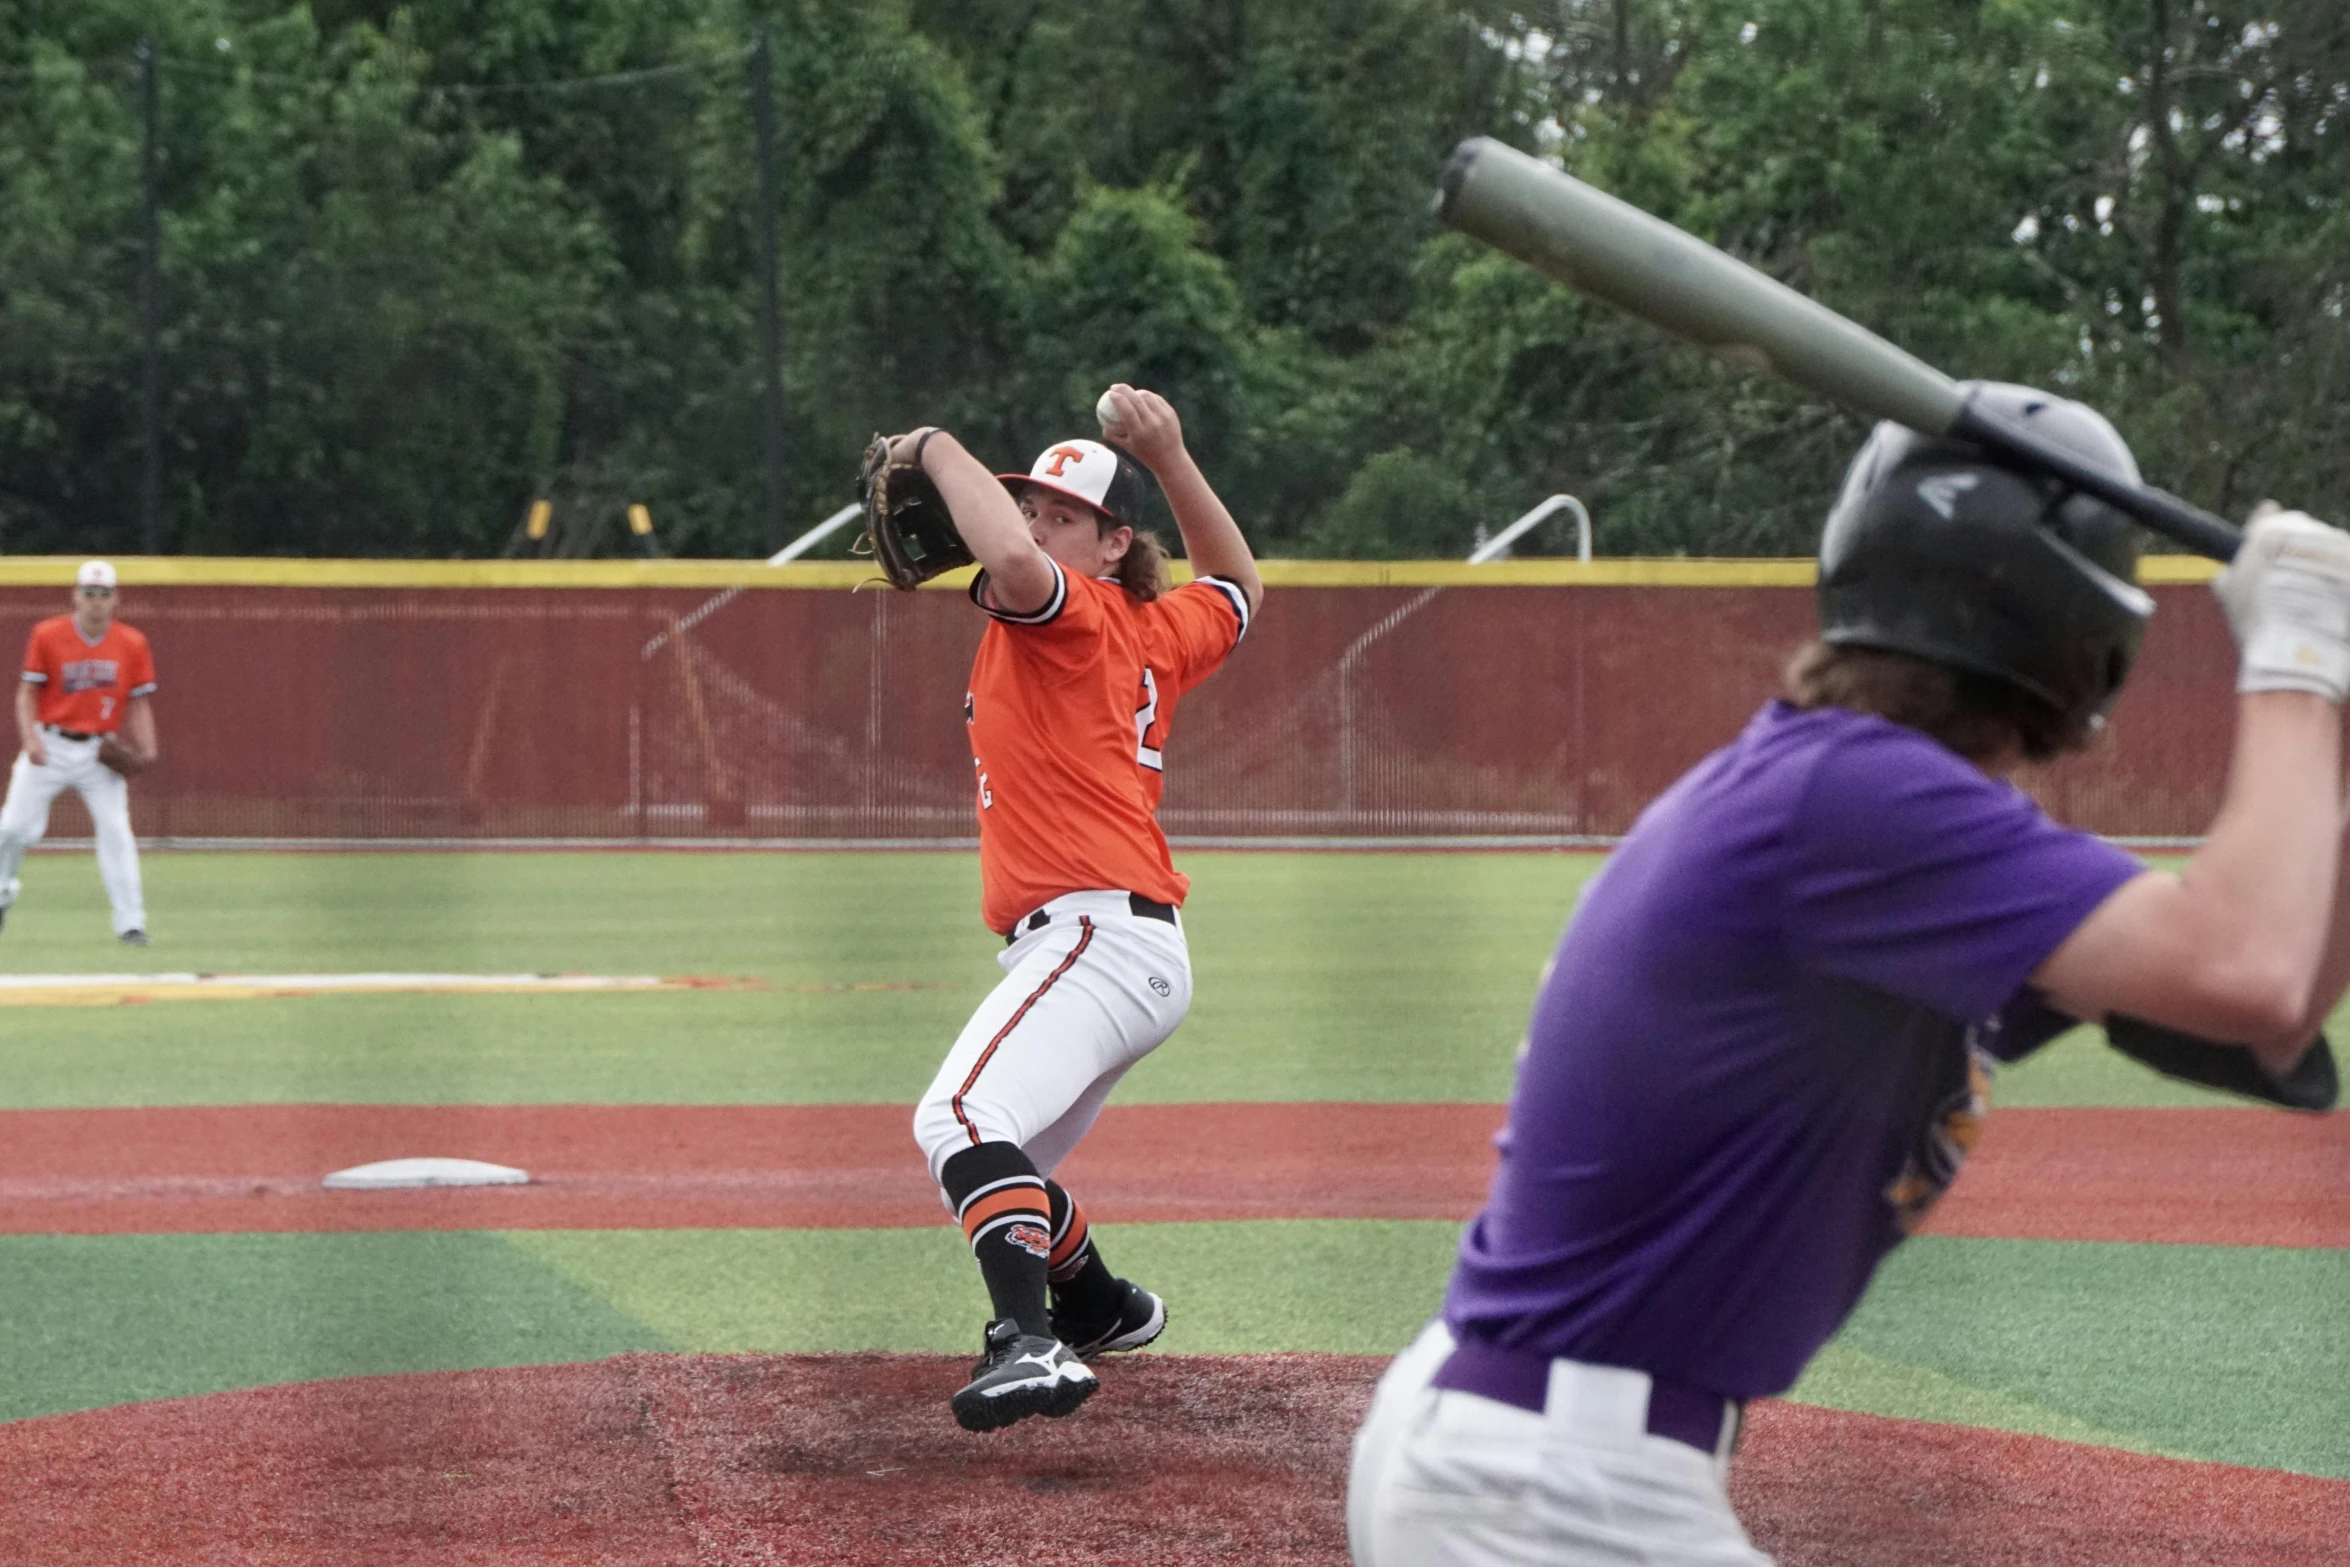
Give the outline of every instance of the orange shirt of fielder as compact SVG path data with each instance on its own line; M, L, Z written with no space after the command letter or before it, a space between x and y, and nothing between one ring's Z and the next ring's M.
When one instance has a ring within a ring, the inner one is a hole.
M95 643L84 638L70 613L37 622L27 642L22 679L35 688L39 724L86 734L103 734L120 729L129 700L151 694L157 686L154 665L147 637L117 619Z
M1030 616L1010 616L994 609L975 661L965 707L976 771L984 921L1000 934L1044 903L1074 890L1126 890L1173 906L1183 903L1190 881L1175 869L1156 813L1163 787L1163 754L1174 708L1182 695L1220 667L1245 630L1246 600L1238 586L1204 577L1143 603L1112 583L1055 568L1060 581L1050 602ZM984 575L973 584L973 596L986 608Z

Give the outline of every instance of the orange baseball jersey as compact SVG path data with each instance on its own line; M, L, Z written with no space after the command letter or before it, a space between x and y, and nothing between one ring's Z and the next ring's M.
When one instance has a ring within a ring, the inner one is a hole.
M1032 615L1010 615L989 604L984 573L972 584L972 598L993 617L978 649L965 706L976 772L984 921L1000 934L1053 897L1080 890L1123 890L1179 906L1189 881L1175 870L1155 814L1163 785L1163 755L1173 708L1182 694L1217 669L1247 628L1247 601L1239 586L1206 576L1145 604L1112 583L1074 576L1056 566L1053 598Z
M116 619L95 644L83 638L71 614L45 619L34 626L25 651L23 680L39 688L37 718L42 724L88 733L104 733L119 729L127 700L148 695L157 688L150 646L144 634Z

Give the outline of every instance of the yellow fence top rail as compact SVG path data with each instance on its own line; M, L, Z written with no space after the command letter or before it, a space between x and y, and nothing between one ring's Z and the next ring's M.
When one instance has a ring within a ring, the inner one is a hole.
M887 591L868 564L848 561L796 562L776 568L754 560L511 560L481 561L297 559L175 556L114 558L125 589L154 586L416 589L468 588L575 589L802 589ZM1439 560L1382 561L1270 560L1259 563L1268 587L1598 586L1809 587L1815 582L1815 564L1809 559L1610 558L1593 560L1525 559L1478 565ZM0 587L69 586L82 556L0 556ZM2208 582L2217 563L2195 556L2148 556L2140 562L2139 580L2148 586ZM930 589L959 592L972 576L969 568L933 580ZM1188 567L1172 562L1177 580L1188 580Z

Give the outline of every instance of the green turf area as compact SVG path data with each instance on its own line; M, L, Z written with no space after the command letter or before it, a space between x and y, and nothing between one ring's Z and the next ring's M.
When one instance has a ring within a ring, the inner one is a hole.
M799 1352L848 1348L972 1352L986 1301L956 1233L937 1229L0 1238L0 1419L303 1378L594 1358L628 1349ZM2345 1253L1922 1238L1894 1254L1862 1308L1797 1389L1801 1400L1903 1417L1982 1425L2187 1457L2350 1477L2350 1267ZM1289 1349L1384 1355L1401 1346L1437 1306L1458 1227L1430 1221L1258 1221L1114 1227L1103 1235L1110 1260L1170 1296L1169 1352L1217 1354Z
M988 1302L959 1233L943 1223L933 1230L829 1231L513 1232L508 1241L674 1342L700 1350L976 1350ZM1104 1256L1120 1273L1151 1284L1170 1299L1170 1322L1159 1347L1178 1354L1304 1350L1386 1355L1401 1347L1434 1311L1457 1244L1459 1226L1430 1221L1266 1220L1201 1224L1123 1225L1103 1231Z
M142 952L112 942L88 855L35 855L0 942L0 972L460 970L741 975L766 980L768 991L586 996L359 996L119 1007L10 1009L0 1043L0 1107L279 1102L911 1102L977 1000L999 977L996 942L977 922L975 858L967 852L765 853L154 854L146 862L158 944ZM1120 1087L1121 1103L1250 1100L1499 1101L1540 970L1598 857L1583 854L1221 853L1184 855L1196 889L1186 912L1198 984L1190 1021ZM2002 1075L2001 1104L2198 1104L2214 1097L2171 1085L2082 1036Z
M0 1419L319 1378L574 1360L669 1346L655 1334L490 1233L384 1233L349 1235L6 1236L0 1248Z
M0 1420L292 1380L597 1358L631 1349L804 1352L841 1349L976 1352L988 1302L959 1234L943 1221L934 1229L861 1231L649 1231L0 1237ZM1228 1224L1120 1227L1111 1243L1120 1269L1154 1281L1176 1299L1164 1348L1195 1353L1306 1349L1382 1355L1403 1344L1428 1315L1449 1264L1458 1227L1432 1222L1260 1221Z
M1797 1397L1834 1406L2015 1429L2233 1463L2350 1477L2350 1252L1929 1238L1909 1243L1888 1259L1859 1311L1798 1387Z
M765 992L543 997L376 996L13 1011L0 1050L0 1103L27 1106L241 1102L912 1102L999 969L1000 943L979 924L974 856L946 853L153 855L148 864L157 945L139 954L110 942L87 858L44 855L26 865L27 894L0 937L0 969L19 972L192 969L206 971L535 970L756 976L779 988ZM1499 1099L1539 971L1591 856L1223 854L1188 857L1200 884L1188 913L1199 996L1186 1029L1121 1088L1127 1101L1257 1099ZM906 990L788 988L879 984L927 986Z

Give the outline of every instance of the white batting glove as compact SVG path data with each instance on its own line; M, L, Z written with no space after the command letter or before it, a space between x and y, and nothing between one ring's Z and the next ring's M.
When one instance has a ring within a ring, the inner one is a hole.
M2237 692L2307 691L2340 705L2350 690L2350 534L2298 512L2281 511L2266 503L2249 520L2243 549L2212 583L2241 650Z

